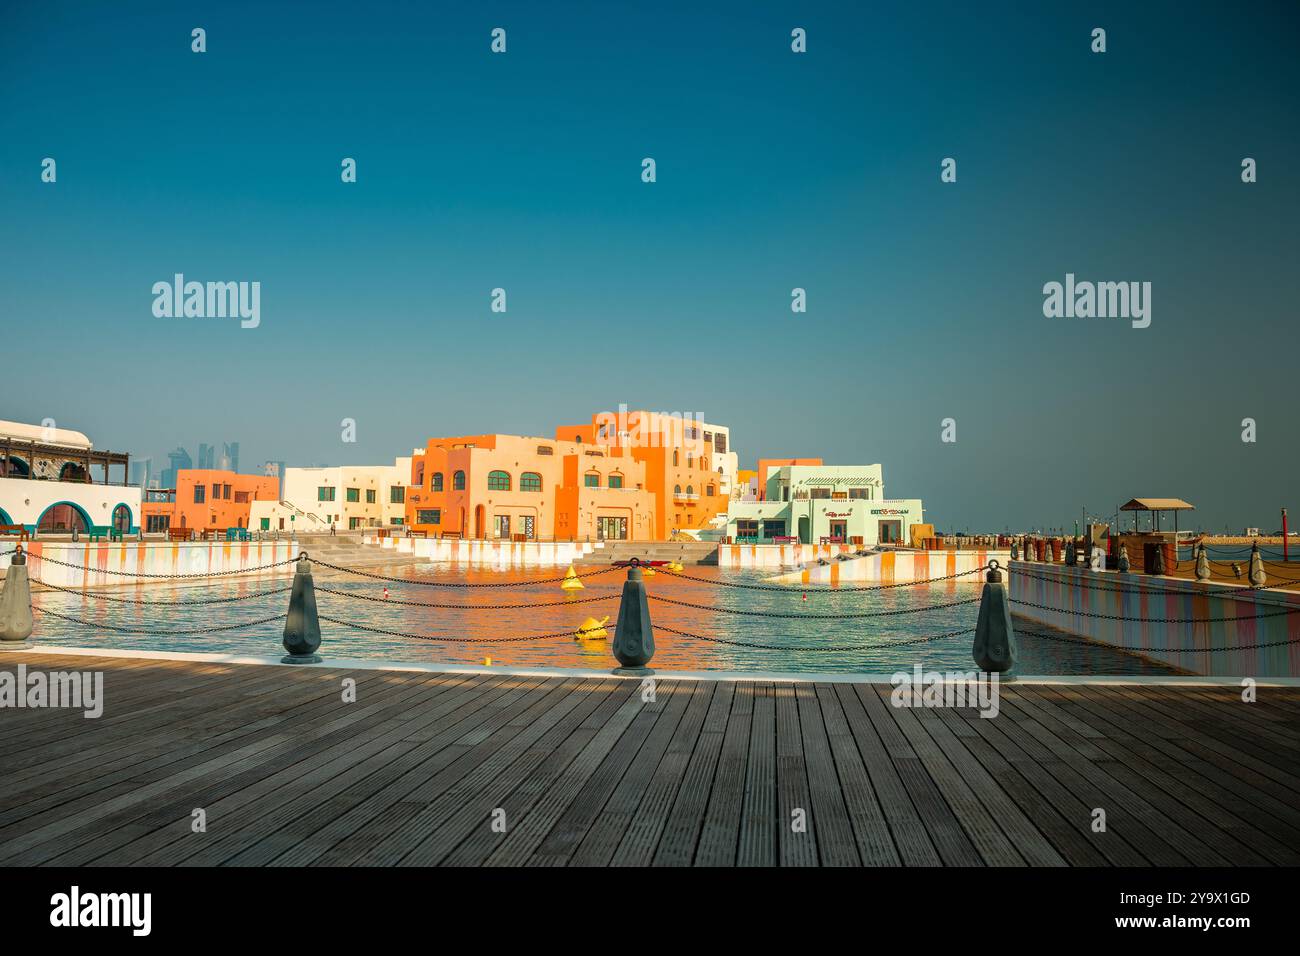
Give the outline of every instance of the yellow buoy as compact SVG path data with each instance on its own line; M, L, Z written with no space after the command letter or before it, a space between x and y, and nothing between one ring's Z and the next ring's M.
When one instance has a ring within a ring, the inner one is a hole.
M655 569L646 565L642 565L641 569L643 577L647 577L654 576L656 573Z
M574 638L578 640L597 639L603 639L607 637L608 633L604 626L610 620L608 615L598 621L592 616L583 621L579 628L574 634Z
M684 568L683 564L679 561L671 561L667 566L668 570L674 572L682 572Z
M484 666L491 666L492 662L492 658L489 656L484 658Z
M568 591L584 589L584 586L579 578L573 565L571 564L560 586L564 590Z

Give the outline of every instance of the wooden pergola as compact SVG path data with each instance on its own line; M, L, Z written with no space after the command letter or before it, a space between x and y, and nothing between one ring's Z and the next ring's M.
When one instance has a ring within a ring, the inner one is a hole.
M94 483L93 465L103 468L104 484L119 484L111 480L111 467L117 465L122 466L122 480L120 484L124 486L129 483L129 453L122 453L31 441L23 441L10 437L0 438L0 477L15 477L11 472L10 461L13 456L24 458L28 464L29 473L25 476L33 479L64 480L58 476L41 476L34 473L35 463L39 457L83 465L86 483Z
M1181 499L1173 498L1135 498L1120 506L1120 511L1143 512L1148 512L1152 514L1152 526L1154 531L1159 531L1159 516L1161 512L1169 511L1174 513L1174 534L1178 533L1178 512L1186 510L1194 510L1195 506ZM1137 532L1137 520L1135 515L1134 531Z

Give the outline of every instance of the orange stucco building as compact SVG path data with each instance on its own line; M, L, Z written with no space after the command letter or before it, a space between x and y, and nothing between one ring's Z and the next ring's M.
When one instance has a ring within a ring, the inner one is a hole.
M480 538L648 540L655 527L655 499L645 488L644 468L620 450L598 448L589 443L522 436L489 434L430 439L423 452L412 457L411 483L406 495L406 524L413 529L439 535Z
M427 533L482 538L629 540L665 540L677 529L702 529L727 508L709 425L649 412L631 412L614 423L608 415L594 415L591 424L560 426L553 439L495 434L430 439L422 453L413 457L406 516L407 526Z
M177 472L177 487L174 494L156 490L147 491L142 507L145 529L152 532L184 527L198 529L248 528L251 503L256 500L276 500L279 496L279 478L241 474L223 470L197 469L182 469Z

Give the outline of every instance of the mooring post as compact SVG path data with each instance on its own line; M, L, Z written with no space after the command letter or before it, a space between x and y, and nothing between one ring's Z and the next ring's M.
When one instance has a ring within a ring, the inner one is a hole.
M1093 571L1101 571L1104 564L1104 551L1099 545L1093 544L1089 558L1089 568Z
M1126 545L1122 543L1119 546L1117 565L1118 572L1123 573L1129 573L1131 569L1131 565Z
M321 643L321 638L311 565L306 551L300 553L291 589L290 603L283 635L283 644L288 654L281 659L283 664L304 664L320 662L322 658L316 653Z
M1013 669L1017 655L1017 648L1006 588L1003 582L997 559L990 561L985 583L983 588L972 651L974 660L980 670L987 672L1004 672Z
M1073 539L1069 539L1066 544L1065 553L1065 564L1072 567L1077 565L1078 561L1078 557Z
M1250 558L1249 579L1253 587L1264 587L1267 582L1267 578L1257 540L1253 544Z
M1010 560L1019 560L1019 550L1017 542L1014 538L1010 546Z
M612 647L612 653L621 665L613 670L613 674L640 676L654 674L647 666L655 653L653 630L645 587L639 559L633 557L623 589Z
M1162 576L1167 575L1164 556L1164 546L1160 543L1156 543L1153 547L1153 560L1151 568L1147 569L1149 575Z
M1195 577L1198 582L1207 582L1211 580L1211 570L1209 564L1207 549L1203 541L1198 543L1196 550Z
M30 646L26 639L32 634L34 624L31 609L31 595L26 556L19 544L11 558L0 597L0 651L25 649Z

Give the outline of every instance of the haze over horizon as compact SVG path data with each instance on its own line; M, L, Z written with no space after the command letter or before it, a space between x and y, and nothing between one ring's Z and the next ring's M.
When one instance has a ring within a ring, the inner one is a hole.
M326 3L304 8L155 2L121 6L10 5L0 16L0 322L8 365L0 418L79 429L100 446L165 463L172 447L240 441L241 465L385 463L436 436L493 432L545 435L619 406L694 413L729 428L743 468L761 457L820 457L833 464L882 463L888 496L923 498L927 519L950 531L1069 526L1082 509L1105 516L1132 496L1181 496L1198 507L1182 526L1275 529L1300 471L1296 393L1297 211L1296 6L1265 3L1238 17L1217 4L1055 5L1051 8L821 4L812 13L776 3L618 5L496 3L488 10ZM155 317L151 287L178 272L198 281L260 281L261 323ZM1080 280L1151 282L1152 322L1043 317L1043 285ZM508 30L508 53L492 55L489 32ZM1092 28L1107 29L1107 53L1089 51ZM1258 183L1241 182L1242 157L1258 161ZM808 53L790 52L792 28L807 30ZM357 183L340 182L342 158L357 159ZM808 312L791 313L792 288L807 289ZM207 30L207 53L191 53L190 30ZM42 158L57 159L57 183L41 182ZM357 420L357 443L340 442L342 419ZM490 312L490 293L507 289L508 312ZM944 157L957 159L957 182L939 181ZM641 182L642 158L656 159L657 182ZM940 441L943 419L956 419L956 443ZM1241 441L1243 418L1257 421L1257 442Z

